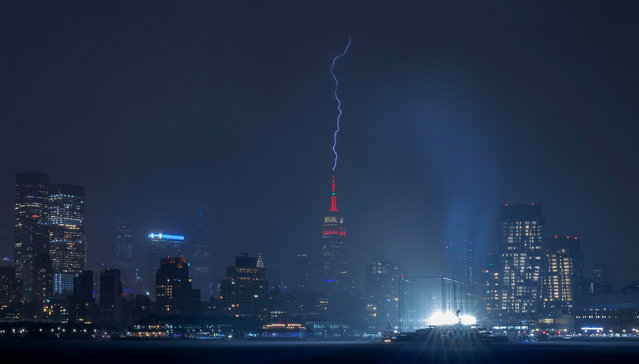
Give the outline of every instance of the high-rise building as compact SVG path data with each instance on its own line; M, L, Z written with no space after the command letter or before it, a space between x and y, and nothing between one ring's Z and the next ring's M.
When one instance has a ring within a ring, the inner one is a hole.
M100 274L100 319L102 323L108 326L118 325L122 318L122 285L120 277L120 271L117 269L107 269Z
M296 257L296 261L294 283L294 292L297 294L303 294L311 292L313 289L313 265L312 261L310 257L307 253L299 253Z
M535 317L539 301L543 250L544 220L541 206L533 204L521 204L511 205L507 204L501 208L501 216L499 222L499 245L501 262L501 284L500 309L504 323L519 326L527 326Z
M267 303L268 283L266 279L265 267L258 267L258 259L245 254L236 258L236 265L227 267L226 278L222 281L219 300L222 311L233 317L241 317L264 318L268 314Z
M482 302L483 319L486 323L485 327L492 327L492 323L498 321L501 313L500 307L501 293L501 273L500 260L498 255L492 252L490 252L485 266L484 267L481 272L479 291L479 295Z
M89 324L94 323L97 317L97 306L93 294L93 271L83 271L74 278L74 284L73 295L69 299L69 323L82 323Z
M473 242L465 239L462 243L450 241L444 242L444 267L443 274L448 277L465 282L471 286L473 283Z
M546 238L544 249L545 253L542 272L541 301L543 311L547 313L572 313L573 311L575 297L579 294L583 273L583 253L580 248L580 242L578 237L569 235L563 236L554 235L554 238Z
M14 267L10 266L0 267L0 318L2 318L5 311L15 311L20 304L22 299L22 283L16 276Z
M347 292L352 288L352 284L349 273L346 259L345 244L346 231L343 217L339 214L339 210L337 206L335 188L335 177L333 174L332 181L331 206L329 210L329 214L324 217L322 228L322 241L321 252L322 256L321 269L321 285L326 293L330 294Z
M155 277L155 275L160 266L161 260L162 258L173 257L179 257L184 255L184 251L183 248L185 239L183 235L168 234L160 233L149 233L147 237L149 242L149 278Z
M51 263L50 259L49 238L47 226L48 220L48 175L39 173L26 173L16 175L15 205L15 214L14 233L16 277L22 281L23 288L22 292L24 301L33 308L29 315L38 318L46 316L46 303L51 296L52 286Z
M402 273L399 265L389 261L381 260L366 266L365 277L366 311L366 321L368 328L374 332L382 332L389 326L396 328L399 326L399 305L400 283Z
M210 298L211 292L212 279L211 272L211 257L210 232L205 222L203 210L203 206L200 206L200 213L198 222L195 228L194 233L190 242L192 246L191 271L194 286L206 295L206 299Z
M189 277L189 266L184 257L174 257L172 258L165 258L161 259L161 264L156 274L156 300L158 308L165 313L185 313L190 312L196 293L198 297L195 301L199 301L199 294L198 290L193 290L191 280Z
M471 288L474 287L475 282L474 261L473 257L474 255L473 242L469 240L464 240L464 275L463 279Z
M139 268L135 261L134 250L134 236L130 227L125 219L118 217L114 241L115 255L115 260L114 264L115 268L119 269L121 273L121 277L124 289L130 289L137 290L141 279L139 272Z
M73 292L73 279L84 269L85 255L84 213L84 186L61 184L49 185L48 221L51 263L53 276L53 291L57 294L69 294Z
M594 267L592 271L592 277L590 281L586 290L589 293L594 294L607 293L611 292L612 288L609 279L609 272L606 266L599 264Z

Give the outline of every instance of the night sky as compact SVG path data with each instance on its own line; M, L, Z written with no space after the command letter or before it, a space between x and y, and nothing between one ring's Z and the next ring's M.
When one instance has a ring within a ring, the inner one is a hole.
M318 253L321 218L330 206L331 147L337 112L329 70L331 59L342 51L351 32L352 47L334 68L340 80L343 114L338 146L340 157L336 172L338 203L346 221L356 270L377 257L398 261L409 274L439 274L444 240L473 239L480 264L488 250L497 248L497 219L503 203L543 203L547 235L579 235L585 251L587 277L594 264L607 264L617 288L639 278L638 157L639 5L635 2L567 2L422 2L418 5L386 8L372 3L264 2L236 4L232 2L33 2L3 2L0 11L0 212L2 253L12 255L14 174L27 171L48 172L51 182L86 185L86 232L90 267L112 259L112 239L118 214L130 221L143 247L146 232L190 233L203 203L213 235L213 259L219 276L240 252L263 253L266 266L291 265L296 252Z

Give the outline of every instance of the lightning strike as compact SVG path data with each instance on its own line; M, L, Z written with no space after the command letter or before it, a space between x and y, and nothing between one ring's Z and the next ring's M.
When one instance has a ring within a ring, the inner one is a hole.
M338 159L338 154L336 150L337 136L340 130L340 119L342 115L341 105L341 101L338 96L338 90L339 82L333 70L334 67L337 60L342 57L346 54L351 44L351 36L349 32L348 37L348 42L343 52L340 54L334 57L330 68L330 72L335 82L334 96L336 100L338 105L337 107L338 111L337 122L337 127L334 133L334 143L332 149L335 155L334 165L332 171L335 171L337 165Z

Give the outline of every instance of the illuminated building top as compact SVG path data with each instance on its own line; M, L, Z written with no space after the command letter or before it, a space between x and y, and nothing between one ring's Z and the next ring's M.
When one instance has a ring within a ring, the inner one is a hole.
M158 239L169 240L180 241L184 241L184 236L180 235L171 234L157 233L149 233L148 236L149 239Z

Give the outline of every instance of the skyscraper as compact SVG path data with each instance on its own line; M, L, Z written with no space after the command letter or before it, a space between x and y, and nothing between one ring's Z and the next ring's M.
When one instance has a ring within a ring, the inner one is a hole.
M346 236L346 231L343 218L339 213L336 200L335 185L335 177L333 174L332 181L331 206L329 210L329 214L324 217L324 221L322 227L322 241L321 252L322 256L321 269L321 285L326 293L343 293L349 290L352 286L349 275L345 254L345 247L344 240Z
M83 271L74 278L74 284L73 295L69 297L69 322L74 323L82 323L89 324L94 323L97 318L97 313L98 309L93 296L93 271Z
M498 255L490 252L485 266L484 267L481 272L481 280L479 289L479 293L482 303L482 309L486 326L487 327L493 327L490 325L499 319L501 312L500 308L501 292L501 273L500 260Z
M522 204L510 205L506 204L501 210L501 216L499 222L499 245L501 262L500 311L507 324L522 325L529 324L534 318L539 300L541 278L544 219L541 206L533 204Z
M25 302L33 307L33 313L29 315L38 318L45 315L46 301L50 298L52 287L51 265L49 247L49 239L47 226L48 204L48 176L40 173L25 173L16 175L15 206L14 212L15 216L14 233L16 277L22 281L23 287L23 298Z
M366 320L368 328L374 332L380 332L385 330L387 326L398 327L399 323L399 302L401 270L399 265L390 261L380 260L366 266L365 277L366 311Z
M120 270L123 286L127 289L135 289L139 288L137 284L141 278L139 275L139 270L134 258L134 236L126 220L119 217L117 219L116 233L114 238L115 258L114 267Z
M311 260L308 254L304 253L299 253L296 257L296 267L294 281L294 292L297 294L304 294L312 291L313 287L313 265Z
M150 233L147 237L149 241L149 280L152 280L160 266L162 258L173 257L181 257L184 253L183 247L185 239L183 235L168 234L160 233Z
M195 227L194 233L190 242L192 245L192 250L191 269L193 281L193 285L206 295L207 300L210 295L210 287L212 283L210 260L211 258L210 233L204 219L203 206L200 206L200 213L197 225Z
M48 221L51 263L53 275L53 290L55 294L73 293L73 278L84 269L85 255L84 212L84 186L64 184L56 184L49 187Z
M473 242L465 239L462 243L449 241L444 242L444 269L443 271L445 276L465 282L471 286L473 283Z
M22 284L19 279L16 278L15 272L15 268L10 266L2 266L0 269L0 318L4 318L7 312L15 312L20 304L22 299Z
M163 312L168 313L187 313L191 307L191 303L195 298L195 292L200 293L192 289L191 279L189 277L189 266L184 257L175 257L173 258L165 258L161 259L161 264L156 274L156 300L158 308ZM199 301L199 296L196 300Z
M561 236L555 235L554 238L547 238L545 241L543 269L542 272L542 280L541 301L544 312L549 313L572 313L573 311L575 297L579 292L583 274L583 253L580 248L580 242L577 236Z
M266 280L266 273L263 267L258 267L258 259L245 254L236 258L236 265L227 267L226 278L221 282L220 298L220 302L223 312L238 318L242 317L263 318L267 315L267 303L268 283Z
M100 274L100 318L102 323L109 326L117 325L122 320L122 285L120 277L120 271L117 269L107 269Z

